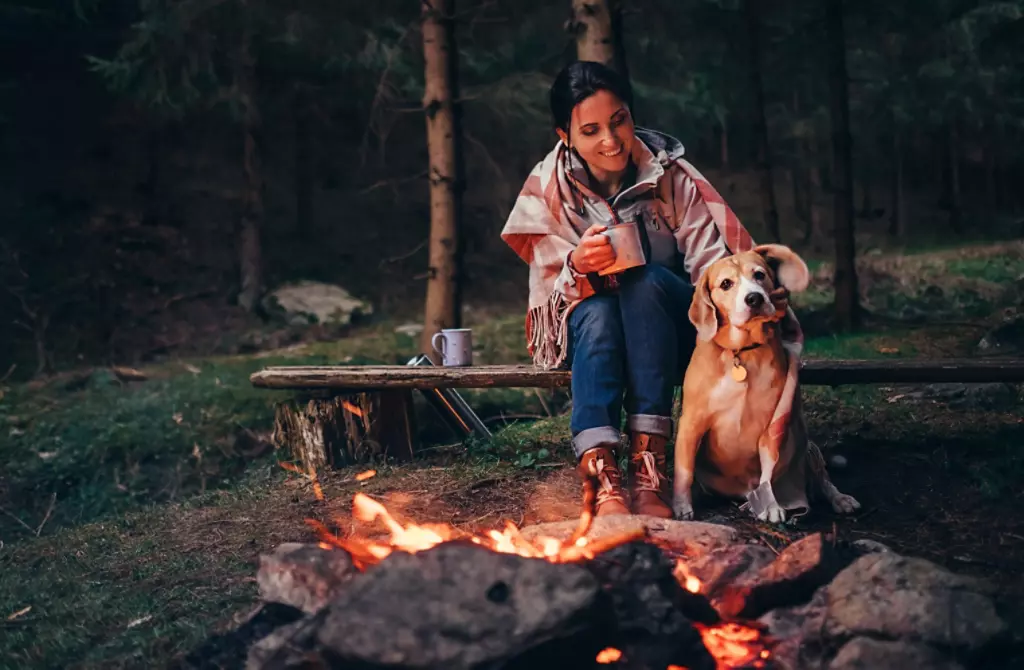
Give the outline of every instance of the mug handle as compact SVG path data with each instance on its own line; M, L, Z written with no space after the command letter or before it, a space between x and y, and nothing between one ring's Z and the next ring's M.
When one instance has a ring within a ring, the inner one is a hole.
M440 332L434 334L431 340L431 345L434 351L443 358L445 355L445 351L447 348L447 338L444 333ZM443 338L443 345L440 349L438 346L438 338Z

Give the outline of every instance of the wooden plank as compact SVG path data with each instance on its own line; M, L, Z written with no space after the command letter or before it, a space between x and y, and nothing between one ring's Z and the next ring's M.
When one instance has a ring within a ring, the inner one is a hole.
M250 376L253 386L270 389L313 390L427 389L434 388L548 388L569 386L570 372L561 370L545 371L526 365L494 365L463 368L388 366L287 366L266 368ZM801 383L808 385L825 385L959 382L964 383L1007 382L1024 382L1024 359L897 359L859 360L805 359L800 374Z

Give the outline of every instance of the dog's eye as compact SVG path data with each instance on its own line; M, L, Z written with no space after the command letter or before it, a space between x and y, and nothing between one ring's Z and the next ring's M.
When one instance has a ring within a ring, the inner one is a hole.
M725 279L720 283L720 288L725 291L728 291L733 285L733 281L730 279Z
M756 270L753 274L753 278L757 281L762 281L766 278L766 274L761 270Z

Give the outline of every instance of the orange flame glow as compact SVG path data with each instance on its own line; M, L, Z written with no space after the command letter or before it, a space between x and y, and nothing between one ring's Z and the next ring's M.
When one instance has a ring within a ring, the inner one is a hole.
M363 417L363 413L361 409L349 401L343 399L342 404L343 408L350 413L357 416L361 418Z
M696 624L705 646L716 660L719 669L742 668L765 668L764 661L770 657L770 652L766 649L760 631L732 621L711 626Z
M676 565L674 571L674 575L676 579L685 589L691 593L696 594L700 593L702 585L699 579L689 573L682 559L677 559Z
M382 541L359 535L340 537L314 518L305 521L317 533L322 548L339 548L348 552L357 568L363 570L378 563L396 550L413 554L452 540L466 540L496 552L547 560L554 563L574 562L591 558L616 546L644 538L643 528L604 538L588 538L583 536L589 524L583 523L574 535L565 541L550 537L524 538L515 524L507 522L503 530L490 530L482 534L473 534L446 524L429 524L403 523L394 518L383 504L361 493L356 493L352 502L352 517L361 522L381 525L388 533ZM706 647L715 659L718 670L730 670L736 668L763 668L770 655L760 631L736 622L726 622L710 626L695 624ZM690 573L683 561L678 559L673 572L674 577L689 592L699 594L703 587L699 579ZM622 651L609 646L597 654L596 661L602 664L616 663L622 658ZM681 666L669 666L666 670L687 670ZM315 491L319 490L314 471L311 477L314 481ZM304 474L293 466L286 468Z
M370 479L377 474L375 470L366 470L366 471L359 473L355 476L356 481L362 482Z

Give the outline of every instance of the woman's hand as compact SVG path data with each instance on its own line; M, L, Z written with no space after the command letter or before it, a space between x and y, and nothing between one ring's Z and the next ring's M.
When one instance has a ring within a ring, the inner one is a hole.
M600 234L606 230L607 226L596 224L588 228L583 235L580 243L571 255L572 265L579 274L587 274L600 271L610 266L615 262L616 255L608 237Z
M780 286L770 292L769 293L769 297L776 310L776 318L783 318L789 305L790 292L784 286Z

